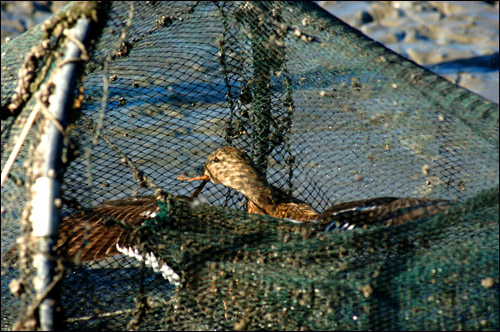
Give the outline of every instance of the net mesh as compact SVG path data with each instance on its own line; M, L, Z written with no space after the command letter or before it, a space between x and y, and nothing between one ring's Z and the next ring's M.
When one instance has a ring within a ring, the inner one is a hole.
M74 330L169 329L218 329L429 330L434 329L499 330L498 293L499 234L498 223L498 106L439 77L383 47L309 2L149 2L101 3L98 29L94 31L87 61L79 79L63 157L62 218L84 212L106 201L157 194L160 187L163 193L156 217L134 226L127 241L142 253L152 252L178 275L182 284L177 287L143 264L122 254L60 269L61 323ZM246 213L246 197L232 189L208 182L195 203L184 200L196 186L176 179L177 175L204 162L212 151L227 144L245 150L269 183L322 211L338 203L383 196L439 198L456 203L451 209L429 218L395 226L326 233L315 223L298 224L288 220ZM45 116L39 115L2 189L2 261L17 241L20 255L16 263L2 265L2 330L37 324L30 310L36 306L30 248L27 240L32 161ZM13 117L7 108L18 85L17 73L31 48L44 41L50 45L31 68L37 78L50 69L50 60L59 57L56 48L64 37L55 30L48 36L38 27L2 46L2 165L6 162L36 100L30 94ZM70 24L79 10L53 21L55 27ZM126 228L115 215L110 222Z

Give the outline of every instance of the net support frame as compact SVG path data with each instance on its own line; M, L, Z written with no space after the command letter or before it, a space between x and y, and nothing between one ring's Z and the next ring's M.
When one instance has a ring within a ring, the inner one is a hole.
M50 120L46 121L47 127L39 142L38 154L35 158L37 166L34 167L34 175L40 175L36 178L33 188L31 221L33 226L32 234L38 244L38 252L34 258L34 264L37 270L37 280L36 284L37 296L41 300L39 308L40 326L42 330L55 330L55 315L56 301L51 292L54 280L54 255L53 248L56 243L56 239L59 220L59 201L62 170L62 165L61 161L64 137L61 131L65 129L65 123L72 106L73 94L76 84L78 66L80 65L83 46L91 26L91 20L86 18L80 18L68 34L69 38L62 65L55 72L53 78L55 85L54 93L49 97L50 105L48 109ZM34 107L44 107L38 104Z

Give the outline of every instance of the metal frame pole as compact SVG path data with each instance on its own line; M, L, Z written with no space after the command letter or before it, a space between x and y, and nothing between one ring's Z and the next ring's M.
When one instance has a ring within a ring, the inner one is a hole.
M41 137L35 160L34 173L38 175L32 188L32 210L30 218L33 226L33 236L38 240L39 250L34 259L34 263L37 270L37 278L35 284L38 299L43 298L39 308L40 326L41 330L55 330L55 311L56 303L55 298L50 296L50 290L54 277L53 247L56 243L56 238L59 220L59 209L58 198L60 193L61 173L61 161L63 142L63 136L60 131L61 127L54 125L58 122L64 129L67 115L71 110L79 62L74 60L79 59L82 53L82 46L90 29L91 20L86 18L80 18L73 29L69 33L73 37L68 39L67 47L62 66L55 70L53 81L55 85L55 89L49 100L50 104L49 109L52 119L47 120L48 125ZM75 39L81 42L79 46Z

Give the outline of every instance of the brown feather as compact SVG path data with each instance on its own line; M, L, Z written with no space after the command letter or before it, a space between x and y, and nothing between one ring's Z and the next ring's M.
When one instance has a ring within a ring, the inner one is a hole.
M116 245L118 241L128 230L124 228L127 225L134 226L139 224L144 220L150 218L150 213L158 210L156 196L144 196L104 202L87 212L82 212L66 217L60 222L59 229L59 239L57 245L57 251L66 257L71 258L78 256L80 261L84 262L103 258L119 254ZM109 219L116 220L124 223L124 226L109 221Z

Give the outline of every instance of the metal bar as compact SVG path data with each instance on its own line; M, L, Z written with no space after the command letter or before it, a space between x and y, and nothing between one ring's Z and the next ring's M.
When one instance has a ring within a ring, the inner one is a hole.
M35 160L39 167L35 172L38 176L32 188L33 192L31 220L33 227L33 234L38 241L39 250L34 259L34 263L37 269L37 280L35 284L38 298L45 297L42 301L39 308L40 326L41 330L55 330L55 315L56 299L51 295L50 288L54 278L54 271L53 248L56 243L56 237L59 220L59 211L57 200L59 196L61 177L61 159L63 143L63 137L59 123L64 129L67 115L71 109L77 74L77 66L80 65L79 61L72 61L80 58L82 51L81 47L88 34L90 28L91 20L81 17L74 28L69 32L72 36L68 41L62 67L56 69L54 76L55 89L50 98L49 111L54 119L47 120L48 127L41 137L37 153L39 153ZM75 43L74 39L79 40L81 44Z

